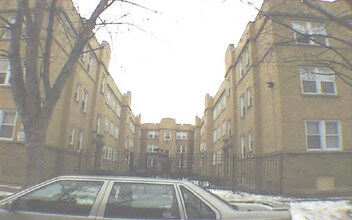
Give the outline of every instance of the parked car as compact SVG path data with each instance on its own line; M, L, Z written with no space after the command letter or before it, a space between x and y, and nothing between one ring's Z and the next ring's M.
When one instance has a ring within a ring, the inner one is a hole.
M250 205L237 203L229 204L206 190L188 181L178 180L130 177L81 176L62 176L42 183L15 194L5 199L0 202L0 220L50 220L93 219L97 220L122 219L292 219L288 207L273 208L264 204Z

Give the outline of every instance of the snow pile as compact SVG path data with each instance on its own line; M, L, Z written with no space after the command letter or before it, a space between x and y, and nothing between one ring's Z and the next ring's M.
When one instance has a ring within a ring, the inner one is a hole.
M286 203L290 205L290 211L292 216L292 220L347 220L352 219L352 201L346 200L340 200L337 198L333 201L327 201L321 200L319 201L305 200L294 198L281 197L261 195L252 194L240 192L233 193L232 191L228 190L218 190L212 189L211 192L217 195L227 201L258 201L262 200L275 201Z

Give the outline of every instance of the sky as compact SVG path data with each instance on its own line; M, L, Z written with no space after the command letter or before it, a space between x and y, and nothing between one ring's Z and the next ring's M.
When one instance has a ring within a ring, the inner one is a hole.
M162 118L174 118L178 124L195 124L195 116L203 117L206 93L214 97L224 78L225 74L225 52L229 44L237 44L246 27L248 22L254 20L257 13L255 9L239 0L150 0L146 1L135 0L132 2L139 3L142 7L124 3L116 3L102 16L105 20L122 23L121 25L113 25L98 29L96 35L99 41L109 41L112 51L109 71L122 94L131 91L132 95L131 109L135 115L141 114L142 123L159 123ZM98 0L74 0L81 15L86 17L97 5ZM260 5L261 0L256 3Z

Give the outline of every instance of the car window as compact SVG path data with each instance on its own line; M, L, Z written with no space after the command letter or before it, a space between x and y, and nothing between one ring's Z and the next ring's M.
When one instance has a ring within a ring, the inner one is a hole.
M181 191L184 201L187 215L188 219L216 219L216 215L214 211L206 204L199 198L193 193L184 187L180 186Z
M23 196L19 198L15 201L15 209L19 211L25 211L46 213L57 214L72 215L83 216L89 216L90 212L98 193L102 186L104 182L82 181L59 181L38 189Z
M110 193L104 215L103 217L131 219L179 219L180 216L174 189L173 185L158 184L128 183L115 183Z

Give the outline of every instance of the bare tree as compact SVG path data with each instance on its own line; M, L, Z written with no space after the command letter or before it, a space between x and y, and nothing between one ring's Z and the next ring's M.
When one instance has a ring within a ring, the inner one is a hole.
M258 12L257 20L261 19L269 21L274 25L281 29L270 29L262 28L258 33L264 39L266 35L274 36L274 41L269 45L265 45L266 49L259 60L261 62L270 60L271 55L280 50L285 51L288 45L296 44L307 45L304 56L301 54L288 54L280 58L281 65L307 65L312 65L330 68L337 77L350 86L352 86L352 63L351 59L352 43L352 0L341 0L334 2L326 2L314 0L265 0L261 8L255 6L254 1L240 0L255 8ZM303 21L302 24L311 20L310 29L314 24L313 31L304 30L304 27L299 27L300 24L294 25L293 20ZM286 81L293 77L290 76Z
M137 4L123 0L100 0L95 9L88 19L84 20L79 20L74 32L68 30L63 33L70 46L70 48L61 67L55 73L52 61L53 54L52 47L54 40L55 26L60 18L58 15L60 10L65 10L62 4L67 4L67 1L49 0L17 0L14 23L4 17L0 17L0 19L6 23L11 32L10 47L8 52L4 50L1 52L6 52L10 63L13 96L20 116L22 120L26 138L25 145L26 151L25 186L32 185L40 181L43 170L44 149L48 126L50 122L55 106L59 99L65 85L73 74L76 65L87 43L94 35L94 31L97 25L105 25L106 22L100 19L101 14L116 2L126 3L139 6Z

